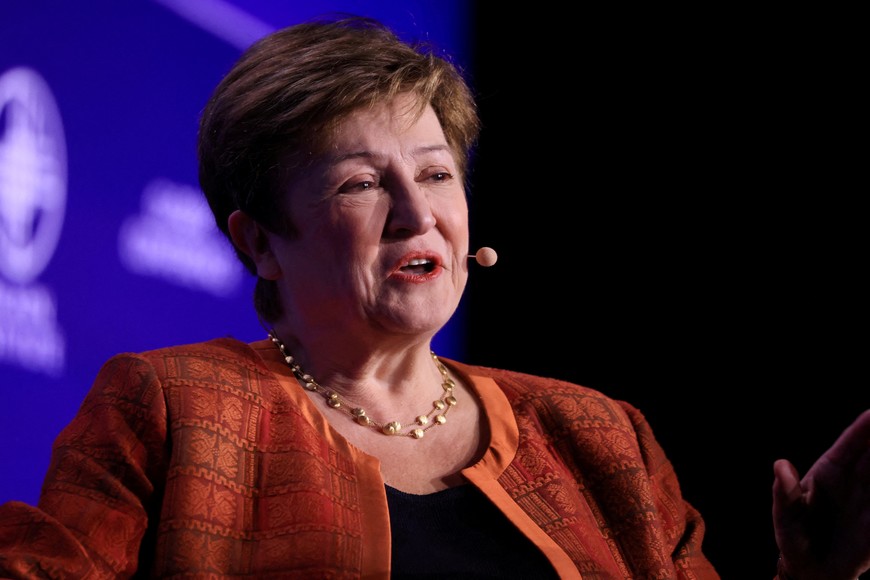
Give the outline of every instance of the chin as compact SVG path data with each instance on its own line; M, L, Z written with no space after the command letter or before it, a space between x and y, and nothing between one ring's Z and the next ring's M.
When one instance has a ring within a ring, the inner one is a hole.
M433 335L441 329L449 320L454 311L447 311L441 306L433 308L429 305L403 311L400 315L392 316L390 321L387 327L394 329L397 333L404 334L417 334L422 335L429 334Z

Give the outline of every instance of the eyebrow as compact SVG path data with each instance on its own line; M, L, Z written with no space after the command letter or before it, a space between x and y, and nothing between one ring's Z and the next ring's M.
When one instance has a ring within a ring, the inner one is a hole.
M327 160L328 165L333 166L351 159L376 159L384 156L380 154L369 150L362 150L338 155ZM422 146L411 151L414 156L427 153L444 151L451 155L453 154L448 144L438 144L436 145Z

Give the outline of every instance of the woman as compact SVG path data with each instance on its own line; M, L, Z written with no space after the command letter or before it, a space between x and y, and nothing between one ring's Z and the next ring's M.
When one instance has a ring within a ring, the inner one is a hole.
M556 380L444 360L431 351L431 340L454 313L467 282L469 233L464 181L479 125L472 96L456 68L423 47L409 47L375 21L350 19L299 25L272 34L248 50L216 89L203 114L200 136L200 181L218 223L256 279L255 306L269 336L250 345L230 338L114 357L105 364L77 416L58 438L38 507L12 502L0 508L0 572L9 577L226 577L385 578L389 577L538 578L719 578L702 551L704 520L681 495L676 475L639 410L593 390ZM774 515L785 568L795 578L852 578L870 566L868 541L855 539L815 552L816 530L801 528L814 499L786 461L776 464ZM856 490L861 481L831 468L866 464L870 413L865 413L811 470L829 489ZM866 497L857 496L837 516L867 513ZM868 523L843 518L837 530L867 534Z

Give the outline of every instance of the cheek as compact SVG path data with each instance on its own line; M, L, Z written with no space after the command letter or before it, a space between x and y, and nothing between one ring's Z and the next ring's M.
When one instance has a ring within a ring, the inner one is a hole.
M334 235L349 238L353 240L366 240L372 237L381 237L390 209L389 201L386 197L362 196L331 205L327 215L320 220L325 226L333 231Z
M468 229L468 207L464 192L459 192L448 200L444 200L444 203L441 208L439 221L450 227L452 231Z
M469 234L469 224L467 211L454 211L447 216L443 221L443 227L450 239L454 243L467 245Z

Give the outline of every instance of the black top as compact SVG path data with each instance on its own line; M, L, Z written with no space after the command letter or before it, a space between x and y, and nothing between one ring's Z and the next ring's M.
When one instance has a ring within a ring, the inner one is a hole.
M463 485L426 495L414 495L386 486L391 526L392 548L392 578L511 579L554 579L558 578L550 563L539 549L529 540L473 485Z

